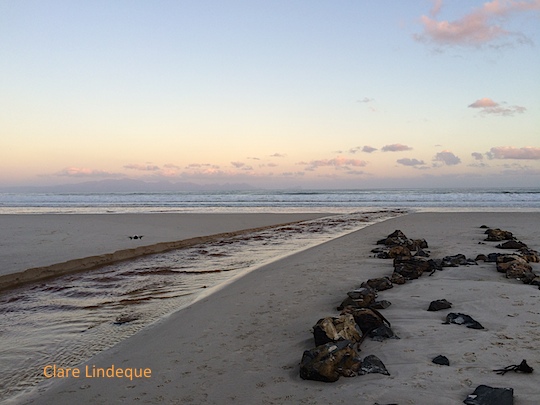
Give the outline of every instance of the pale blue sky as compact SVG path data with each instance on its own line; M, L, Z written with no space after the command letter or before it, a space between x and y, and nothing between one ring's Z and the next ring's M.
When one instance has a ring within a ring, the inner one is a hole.
M499 185L538 186L540 182L540 1L388 1L95 1L91 2L0 0L0 185L54 184L123 177L205 183L245 182L264 187L349 187L411 185L486 186Z

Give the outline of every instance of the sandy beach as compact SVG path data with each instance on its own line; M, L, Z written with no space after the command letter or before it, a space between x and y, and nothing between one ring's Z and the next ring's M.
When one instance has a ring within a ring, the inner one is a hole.
M375 258L371 252L378 240L399 228L410 238L426 238L432 259L460 253L470 258L498 251L494 242L482 242L485 236L481 225L508 230L532 249L540 249L539 213L418 213L391 219L261 267L188 307L175 313L81 365L79 377L52 378L44 382L31 397L19 398L16 402L28 404L118 403L211 404L223 403L314 404L344 403L387 404L459 404L479 385L514 388L515 405L537 404L537 378L540 356L536 342L540 337L540 292L537 287L506 278L495 270L494 263L449 268L379 293L379 297L392 303L383 313L400 339L390 339L379 342L366 339L361 346L361 357L373 354L382 360L391 375L372 374L340 379L333 383L302 380L298 373L303 351L314 347L311 329L320 318L339 315L336 308L349 292L369 278L387 276L392 273L392 260ZM449 311L469 314L486 328L477 330L443 322ZM113 367L138 370L140 377L92 378L92 369ZM508 373L502 377L491 370L519 363L524 359L536 370L533 374ZM427 312L430 301L444 298L454 304L451 310ZM450 366L435 365L430 361L440 353L450 359ZM140 231L124 229L125 236ZM540 272L539 264L533 264L533 271Z
M217 235L237 232L321 217L325 214L189 214L166 213L162 214L80 214L0 215L0 256L2 260L0 271L0 289L9 287L22 281L32 281L48 276L83 270L112 263L118 261L210 240ZM142 238L132 239L135 235Z

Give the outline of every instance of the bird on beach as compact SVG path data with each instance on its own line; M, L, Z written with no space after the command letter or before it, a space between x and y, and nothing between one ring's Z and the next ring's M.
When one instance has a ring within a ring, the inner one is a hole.
M138 239L142 239L144 235L136 235L132 236L129 236L129 239L133 239L131 240L136 239L134 240Z

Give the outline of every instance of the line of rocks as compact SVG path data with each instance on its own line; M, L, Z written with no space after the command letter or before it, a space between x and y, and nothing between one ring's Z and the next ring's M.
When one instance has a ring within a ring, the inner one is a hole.
M361 359L358 352L361 344L367 336L380 341L389 338L400 338L391 330L391 324L378 310L386 308L392 304L385 300L377 300L379 292L418 278L428 271L430 276L446 267L455 267L465 265L477 265L478 260L497 263L497 271L505 273L507 278L516 278L527 284L540 285L540 277L533 272L529 262L540 263L540 255L515 238L511 232L488 228L486 241L508 241L496 246L501 249L518 249L517 253L509 254L491 253L487 255L478 255L474 261L461 254L446 256L441 259L431 259L426 239L408 239L402 231L397 230L377 242L381 246L372 250L378 258L393 259L393 274L389 277L385 277L370 279L361 284L360 288L348 292L347 296L337 309L342 313L337 317L327 317L318 321L313 328L315 348L304 352L300 365L300 376L304 379L331 382L337 381L341 376L348 377L372 373L390 374L380 359L373 355ZM513 390L509 388L495 388L481 385L464 400L465 404L498 405L513 405ZM474 329L484 329L481 324L468 315L459 313L449 313L446 317L444 324L454 323ZM430 302L428 312L451 308L452 304L445 299ZM449 361L445 356L439 355L432 360L436 364L449 365Z
M492 228L482 225L481 228L488 228L485 232L487 236L485 241L498 242L506 241L497 245L496 248L517 251L509 254L503 253L491 253L487 255L481 254L476 257L476 261L495 262L497 271L506 275L506 278L521 280L524 284L528 284L540 287L540 276L533 272L533 269L530 263L540 263L540 253L530 248L524 243L517 240L511 232L496 228Z

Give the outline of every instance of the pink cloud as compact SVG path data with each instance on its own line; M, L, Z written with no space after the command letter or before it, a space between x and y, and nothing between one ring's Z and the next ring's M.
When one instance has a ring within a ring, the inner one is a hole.
M476 101L468 106L470 108L490 108L499 106L500 105L489 98L483 98Z
M431 17L423 15L420 19L424 32L415 36L418 41L429 41L443 45L456 45L479 46L503 38L517 38L517 42L529 42L522 34L507 31L501 24L510 14L540 10L540 0L527 1L507 0L495 0L485 3L480 7L473 9L470 13L455 21L437 20L437 16L443 5L443 1L437 1L431 11Z
M165 164L164 167L170 169L181 169L181 167L177 165L173 164Z
M367 153L371 153L377 150L378 149L373 147L366 145L362 147L360 147L360 146L352 148L348 150L349 153L354 154L360 151Z
M387 145L382 148L382 151L385 152L389 151L393 152L400 151L405 151L412 150L412 147L406 146L408 145L398 144L394 144L390 145Z
M160 169L160 167L155 165L151 165L131 164L127 164L129 165L125 165L124 168L133 170L146 171L159 171Z
M366 145L362 148L362 152L369 153L371 153L377 150L378 149L373 147Z
M308 167L307 166L306 170L315 170L316 168L323 167L348 168L352 166L355 167L363 167L367 165L366 161L355 159L349 159L339 156L333 159L315 160L307 163Z
M510 116L523 113L526 111L525 107L515 105L506 107L496 102L489 98L483 98L476 101L468 106L470 108L480 109L481 114L490 114L504 116Z
M100 170L90 169L86 168L70 167L69 168L65 168L54 174L58 176L73 177L81 178L79 177L101 178L112 177L116 177L121 176L121 174L108 172Z
M507 147L495 147L491 148L488 154L489 157L495 159L521 159L540 160L540 147L529 147L517 148L509 146Z
M446 150L443 151L438 153L437 153L435 157L434 156L433 161L442 163L448 165L456 165L461 163L461 159L451 152Z
M187 164L186 168L199 168L203 167L215 169L219 169L220 167L219 165L215 165L207 163L193 163L188 165Z

